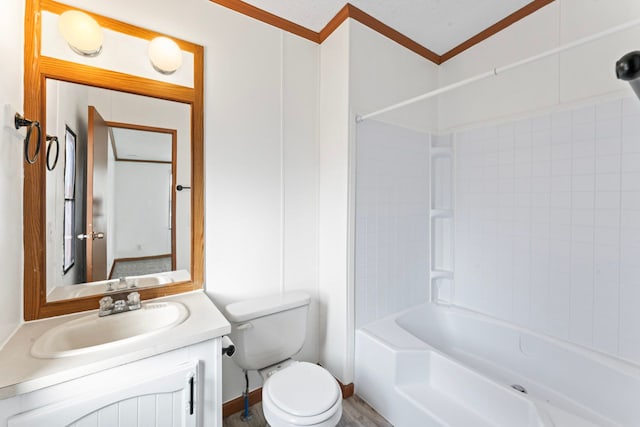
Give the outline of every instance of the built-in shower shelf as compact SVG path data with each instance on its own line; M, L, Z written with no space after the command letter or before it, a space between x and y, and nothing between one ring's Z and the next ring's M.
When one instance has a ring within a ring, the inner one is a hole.
M450 209L431 209L430 213L432 218L453 218L454 214L454 211Z
M445 270L432 270L431 273L431 279L438 279L442 278L449 279L453 279L454 275L453 271Z
M455 207L454 188L454 166L455 162L454 149L455 143L453 134L433 135L431 142L430 153L431 200L429 216L430 228L430 301L441 303L451 303L453 294L454 278L454 211Z
M430 151L431 156L434 157L442 155L447 155L451 156L452 155L452 151L451 147L432 147Z

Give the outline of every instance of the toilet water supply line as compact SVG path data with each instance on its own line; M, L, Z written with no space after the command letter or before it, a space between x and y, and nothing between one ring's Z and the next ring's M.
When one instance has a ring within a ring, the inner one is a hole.
M243 394L244 402L244 409L243 414L241 418L243 421L247 421L251 419L251 414L249 410L249 384L248 371L244 370L245 381L246 387L245 385L245 390Z
M639 18L609 29L577 40L558 47L502 67L497 67L487 72L475 76L443 87L376 111L363 115L356 116L357 123L365 120L385 113L439 95L480 80L497 75L501 73L547 57L579 46L621 31L631 28L640 24L640 18Z

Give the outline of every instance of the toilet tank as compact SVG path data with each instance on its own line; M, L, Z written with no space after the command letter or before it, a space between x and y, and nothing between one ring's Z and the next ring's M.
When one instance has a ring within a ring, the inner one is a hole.
M242 301L230 304L225 307L226 316L232 326L232 330L229 336L235 345L236 349L233 359L243 370L255 370L276 364L291 357L300 351L305 340L308 308L310 301L309 293L298 291Z

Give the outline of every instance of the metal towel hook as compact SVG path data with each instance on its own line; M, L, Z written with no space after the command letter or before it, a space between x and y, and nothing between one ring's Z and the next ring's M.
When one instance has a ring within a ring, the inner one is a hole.
M48 143L47 147L46 160L46 166L49 171L53 171L57 164L60 150L58 137L54 136L46 135L46 140ZM55 143L56 148L55 157L52 166L50 163L50 157L51 147Z
M25 161L29 164L33 164L36 162L41 146L41 129L40 125L38 121L31 121L16 113L14 119L15 128L18 129L22 127L27 127L27 133L24 142L24 149ZM31 133L34 127L37 129L38 133L37 142L34 156L31 159L29 156L29 152L31 137Z

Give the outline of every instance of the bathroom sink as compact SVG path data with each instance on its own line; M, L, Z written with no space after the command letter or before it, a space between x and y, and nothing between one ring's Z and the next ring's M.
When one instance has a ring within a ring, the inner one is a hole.
M175 327L184 322L189 315L188 309L181 303L170 301L166 302L153 302L143 303L141 309L129 312L100 317L95 313L71 320L61 324L47 331L35 341L31 349L32 356L39 358L58 358L74 356L108 349L114 346L148 337Z
M135 285L137 287L148 287L161 285L173 283L175 281L171 277L167 276L150 275L146 276L139 276L128 280L128 283Z

